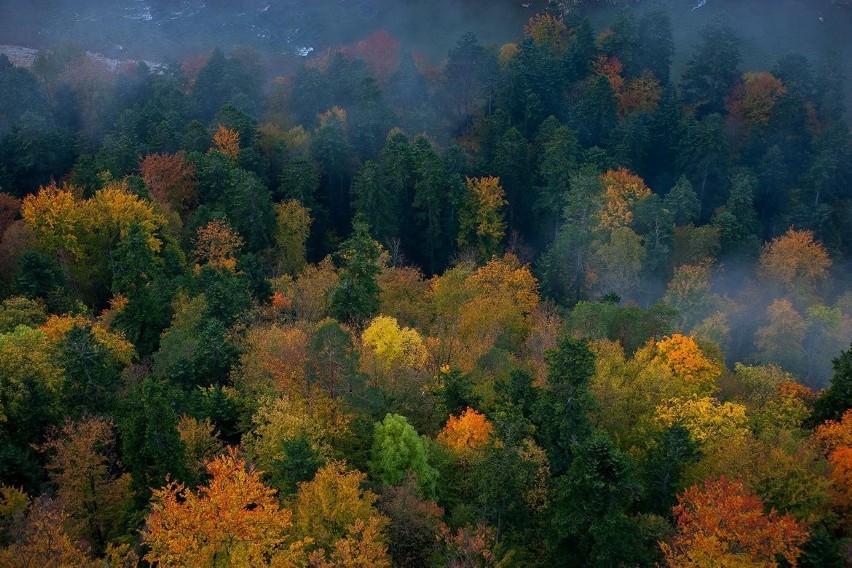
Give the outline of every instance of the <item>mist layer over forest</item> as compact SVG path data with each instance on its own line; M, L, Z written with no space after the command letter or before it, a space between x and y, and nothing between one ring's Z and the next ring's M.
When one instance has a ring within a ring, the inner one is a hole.
M0 566L59 565L489 566L840 565L852 562L852 145L848 122L852 8L842 1L491 2L481 1L51 1L26 6L0 3Z
M111 58L166 61L218 47L226 51L238 46L251 47L269 55L295 55L359 41L376 29L385 29L402 42L406 50L420 52L440 62L461 34L471 30L485 44L501 44L519 37L518 31L532 14L547 8L547 1L436 0L431 2L366 0L248 0L232 2L192 0L170 1L119 0L114 2L87 0L44 0L31 5L6 1L0 8L0 43L47 49L71 41ZM671 20L676 52L674 66L676 74L685 62L703 24L724 13L744 43L744 56L748 66L769 67L778 55L792 51L815 59L834 49L841 54L847 49L852 16L832 0L771 0L761 1L711 0L697 9L698 0L644 0L614 3L591 2L588 14L597 28L604 28L618 11L626 7L638 15L661 3ZM852 64L844 57L845 77L852 77Z

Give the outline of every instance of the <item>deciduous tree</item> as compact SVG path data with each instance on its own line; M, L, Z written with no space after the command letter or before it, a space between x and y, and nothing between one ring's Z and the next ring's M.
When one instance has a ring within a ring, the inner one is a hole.
M805 524L797 521L789 515L778 515L774 510L766 513L760 498L748 492L741 482L722 477L717 480L708 480L701 486L692 486L678 497L678 505L672 509L678 526L678 532L669 543L660 543L669 566L740 565L767 566L777 566L776 556L782 556L794 566L808 535Z
M292 534L292 515L290 511L280 509L274 491L262 483L259 472L237 457L235 450L231 449L227 453L212 460L206 468L211 481L194 492L179 483L171 482L162 488L154 490L152 509L147 518L143 538L149 549L144 558L149 562L167 566L175 566L202 563L206 565L267 565L275 555L292 562L295 558L288 558L287 540Z
M330 462L318 471L314 479L300 484L294 505L296 528L299 535L311 538L315 547L322 550L322 555L332 555L339 541L341 548L350 549L362 540L383 542L382 530L388 520L375 509L377 496L370 491L362 488L366 475L356 470L350 470L341 462ZM369 534L364 534L365 527L372 527ZM386 565L387 560L383 560L381 564ZM360 566L363 564L350 564Z
M726 108L733 116L744 119L753 125L764 126L768 123L773 108L778 98L786 94L787 89L782 82L771 74L766 72L747 72L742 77L742 81L736 85L732 93L726 101Z
M198 267L205 265L234 272L237 264L237 255L244 242L242 238L227 222L214 219L197 230L193 252Z
M213 141L216 151L230 158L235 164L240 152L240 131L229 129L220 123L213 137Z
M74 543L64 528L68 516L57 503L46 497L40 497L31 505L21 537L9 546L0 549L0 564L14 568L26 568L30 566L73 566L83 568L95 568L102 563L92 559Z
M467 178L467 192L465 196L465 205L460 216L460 230L458 238L459 247L474 247L484 261L499 252L499 247L505 232L506 225L502 209L507 203L504 198L505 192L500 184L499 178L493 177Z
M101 418L88 418L75 423L67 421L61 430L54 431L39 449L49 454L47 467L52 481L57 487L56 502L67 515L65 529L71 537L87 541L95 554L103 553L109 541L121 535L123 531L122 516L130 494L130 474L121 472L121 465L116 456L115 437L112 422Z
M482 414L469 407L460 416L451 415L443 429L438 435L438 439L455 451L461 454L484 447L489 441L494 429L490 421Z
M428 446L403 416L396 414L387 414L383 421L375 424L370 466L372 475L385 484L394 485L400 483L409 471L415 474L422 489L426 495L434 495L437 472L428 462L429 457Z
M140 165L140 171L147 187L152 200L162 205L167 205L180 215L185 216L198 200L197 182L195 178L195 169L192 163L187 160L185 152L181 151L174 154L150 154L143 159Z
M790 228L785 234L774 239L764 245L760 258L760 270L770 279L779 281L794 291L810 291L813 286L827 277L832 261L825 248L822 244L814 239L813 232L806 230L798 230Z
M651 192L642 179L623 168L616 170L610 170L604 173L601 178L604 186L604 194L605 206L600 215L601 219L601 224L604 228L613 229L629 225L634 217L632 209L637 202L650 196Z

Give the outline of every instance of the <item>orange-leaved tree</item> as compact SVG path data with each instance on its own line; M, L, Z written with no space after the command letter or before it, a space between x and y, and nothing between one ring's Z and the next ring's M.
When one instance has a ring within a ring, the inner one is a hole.
M112 423L108 420L100 418L89 418L74 422L68 421L61 429L50 434L46 443L38 448L50 455L47 465L51 480L57 485L56 503L67 513L66 529L71 537L86 540L95 552L102 553L108 542L122 533L124 508L130 496L130 474L121 472L115 451L115 436Z
M30 507L20 534L8 547L0 548L0 566L15 568L23 568L37 566L94 568L103 565L103 562L92 560L71 538L64 529L69 517L55 501L42 497L35 500ZM1 486L3 491L0 495L0 511L6 503L11 494L5 486ZM23 493L17 492L15 497L19 498Z
M693 337L674 333L672 336L662 339L656 343L656 356L654 360L670 368L676 377L686 382L699 387L704 391L715 391L715 381L721 373L719 366L705 356Z
M240 135L239 131L230 129L220 124L216 132L213 137L213 141L215 146L215 150L228 157L235 163L240 151L239 145L240 141Z
M295 562L294 555L301 554L301 545L290 538L292 523L290 510L280 509L274 490L264 485L260 478L260 473L238 458L236 449L231 449L206 464L210 482L193 493L181 483L171 482L164 487L153 491L153 503L142 536L150 551L144 556L146 561L163 566L212 566L219 565L252 566L267 565L273 558L287 566L286 561Z
M157 153L146 156L140 163L140 171L152 199L159 204L168 206L179 214L184 215L194 206L198 199L197 184L194 165L186 158L185 152L181 151L174 154Z
M385 30L381 29L374 32L366 38L353 46L344 49L344 53L364 60L370 68L377 79L383 82L389 80L399 66L401 44Z
M708 480L701 486L692 486L678 496L678 504L672 509L679 529L669 543L660 543L667 563L670 567L699 566L745 566L778 567L776 557L783 556L793 567L802 551L801 547L808 537L806 525L787 514L779 515L773 510L766 514L761 498L748 492L741 481L730 480L723 476L716 480Z
M814 440L827 457L832 468L830 476L834 503L840 508L847 511L852 511L852 409L848 409L840 421L830 420L819 426L814 433Z
M760 258L760 269L763 274L771 279L779 281L794 290L808 289L828 276L828 270L831 266L832 262L824 246L814 239L814 234L810 231L790 228L785 234L776 238L764 245Z
M742 77L742 82L736 85L733 93L726 101L726 109L735 117L742 117L750 123L764 126L768 123L771 112L778 98L787 93L787 89L779 79L767 72L747 72Z
M445 426L439 434L438 439L457 452L464 452L484 447L489 441L494 429L492 423L482 414L469 407L459 416L450 416Z
M221 268L230 271L235 271L237 262L236 255L244 242L241 236L225 221L214 219L197 230L193 255L197 262L197 269L204 264L217 268Z
M640 77L630 80L623 92L618 94L619 111L623 114L628 114L634 112L654 112L657 108L663 92L662 86L658 79L649 71L645 71Z
M606 78L616 96L620 96L624 87L624 78L622 77L623 65L621 61L616 56L607 56L604 52L597 56L593 62L593 67L596 74L600 77Z
M606 204L600 215L602 226L609 229L625 226L630 224L633 218L633 213L632 209L635 204L651 195L651 191L640 177L631 173L626 168L620 168L616 170L610 170L600 176L605 188L605 200Z

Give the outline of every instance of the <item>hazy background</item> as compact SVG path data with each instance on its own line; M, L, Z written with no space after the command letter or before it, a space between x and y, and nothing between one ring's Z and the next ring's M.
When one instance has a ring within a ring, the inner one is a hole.
M528 9L518 0L245 0L238 2L224 0L0 0L0 43L44 48L71 41L111 58L161 60L176 59L218 47L226 50L238 46L251 47L281 64L313 49L312 55L329 46L357 41L379 28L386 29L407 47L439 62L463 32L474 31L483 44L509 42L518 36L526 19L547 5L547 0L530 0ZM702 8L694 9L697 0L663 0L673 24L676 49L674 68L675 79L682 64L689 58L699 30L713 17L726 13L743 41L744 69L769 69L780 54L799 52L815 62L829 50L845 51L852 42L852 10L834 7L829 0L709 0ZM590 16L598 29L602 29L618 9L605 7L592 10ZM639 0L626 5L640 13L652 2ZM844 69L848 87L852 71L852 58L844 58Z

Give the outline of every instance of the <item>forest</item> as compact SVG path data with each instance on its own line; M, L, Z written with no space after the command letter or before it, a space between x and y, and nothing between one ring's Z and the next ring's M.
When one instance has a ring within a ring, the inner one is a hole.
M439 63L410 50L384 30L303 58L283 70L251 49L217 50L162 64L111 63L70 42L40 51L29 66L0 57L0 566L567 567L662 566L842 567L852 563L852 147L840 57L781 54L771 69L745 68L744 44L724 18L708 21L675 78L671 20L660 7L637 15L626 9L600 30L582 12L554 10L532 16L513 42L489 46L466 32Z

